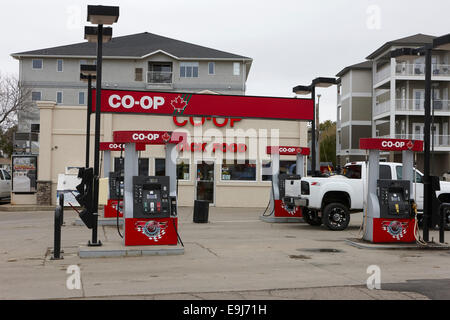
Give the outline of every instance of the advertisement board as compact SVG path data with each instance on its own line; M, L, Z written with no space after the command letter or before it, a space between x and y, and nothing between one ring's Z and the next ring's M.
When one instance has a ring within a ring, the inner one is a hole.
M33 155L12 155L12 192L17 193L33 193L37 191L37 156Z

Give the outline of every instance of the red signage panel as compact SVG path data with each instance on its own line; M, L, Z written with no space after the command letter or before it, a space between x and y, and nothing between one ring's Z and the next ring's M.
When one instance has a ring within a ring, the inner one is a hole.
M267 154L277 154L277 153L281 155L295 155L299 154L304 155L310 155L310 149L305 147L285 146L268 146L267 149Z
M113 139L115 143L132 143L141 144L164 145L170 143L177 144L185 140L187 134L182 132L158 131L113 131Z
M396 139L383 138L360 138L360 149L372 150L391 151L412 151L419 152L423 151L423 141L421 140Z
M227 117L238 118L254 118L288 120L302 120L311 121L313 118L313 99L284 98L270 97L240 96L224 95L163 92L137 91L129 91L102 89L101 111L108 113L144 113L158 115ZM96 107L95 90L93 90L93 94L92 103L94 112Z

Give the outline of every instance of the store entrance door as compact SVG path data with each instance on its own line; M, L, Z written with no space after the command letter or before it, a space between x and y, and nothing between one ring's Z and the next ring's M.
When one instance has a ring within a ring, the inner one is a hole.
M214 187L215 183L214 174L215 170L214 169L214 162L209 162L201 161L197 163L196 189L196 200L206 200L210 202L210 204L214 204Z

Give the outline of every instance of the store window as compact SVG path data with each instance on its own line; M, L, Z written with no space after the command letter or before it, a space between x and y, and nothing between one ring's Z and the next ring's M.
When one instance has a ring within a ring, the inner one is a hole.
M190 165L188 160L178 159L177 162L177 170L176 168L177 174L177 179L180 180L190 180Z
M141 176L149 176L149 158L139 158L138 161L138 175Z
M281 160L280 163L280 174L296 174L296 161L292 160ZM263 174L262 175L262 181L271 181L272 179L272 175L270 174L264 174L267 172L271 170L271 161L264 161L262 165Z
M245 162L234 160L234 163L226 163L222 164L221 173L221 179L225 181L256 181L256 164L249 161L250 160L245 160Z
M165 176L165 159L163 158L155 158L155 176Z

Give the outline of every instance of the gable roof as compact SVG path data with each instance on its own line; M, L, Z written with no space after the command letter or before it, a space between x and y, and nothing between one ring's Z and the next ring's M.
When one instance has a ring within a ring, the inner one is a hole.
M336 74L336 77L341 77L349 71L352 70L371 70L372 68L372 62L370 61L365 61L360 63L359 63L349 66L346 67Z
M158 52L162 52L175 58L180 59L225 59L230 60L234 59L251 61L252 59L247 57L185 42L146 32L136 34L118 37L113 38L111 41L103 45L103 56L113 58L129 57L132 58L143 58ZM38 56L53 56L96 57L96 44L87 42L80 43L49 48L11 54L14 58Z
M434 38L436 38L435 36L422 34L419 33L414 35L387 42L367 57L366 59L373 59L377 57L377 56L390 48L390 47L395 46L422 46L426 44L431 43Z

